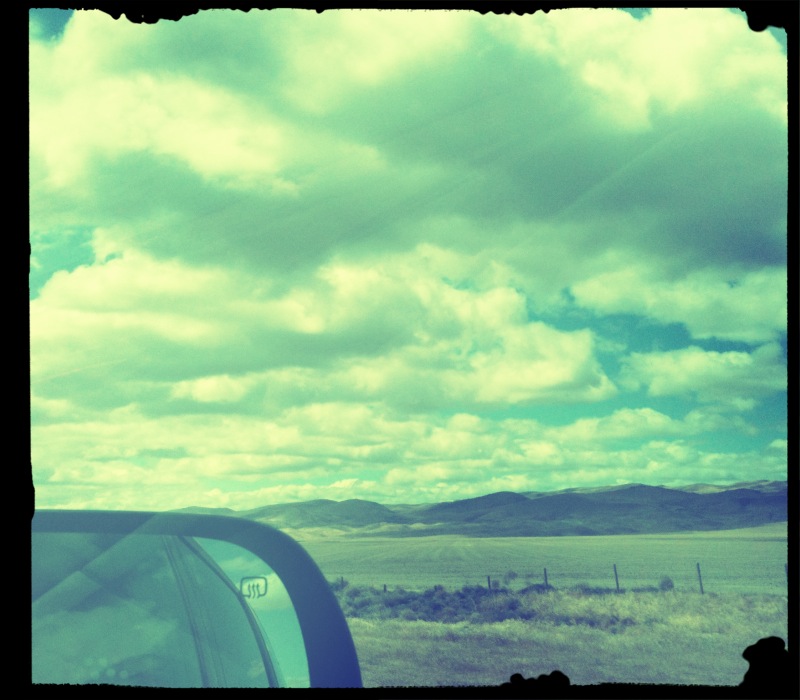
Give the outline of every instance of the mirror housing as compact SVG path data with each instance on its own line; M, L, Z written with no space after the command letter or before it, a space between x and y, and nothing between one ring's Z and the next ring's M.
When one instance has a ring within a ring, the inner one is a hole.
M363 687L355 648L345 618L327 581L309 554L292 538L272 527L237 517L173 513L106 511L40 510L35 513L32 522L32 534L51 533L109 536L147 535L194 540L202 539L222 541L248 550L266 564L283 583L297 617L308 664L310 687L335 688ZM258 583L237 580L234 587L246 597L259 594ZM48 561L38 561L33 553L33 570L47 571Z

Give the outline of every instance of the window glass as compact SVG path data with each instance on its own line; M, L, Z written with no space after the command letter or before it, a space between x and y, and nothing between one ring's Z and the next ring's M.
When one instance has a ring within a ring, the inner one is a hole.
M787 226L787 33L775 25L757 33L739 8L650 8L570 8L525 14L460 11L300 10L202 10L175 20L81 10L32 9L29 16L31 462L38 509L208 512L269 524L295 538L316 559L347 617L367 686L501 683L517 671L528 678L560 669L577 685L619 681L736 685L748 668L741 651L761 637L788 633ZM224 544L64 538L45 546L55 570L34 575L34 656L40 678L148 680L151 684L311 684L316 649L301 637L288 595L275 574ZM76 643L62 648L53 633L65 618L76 621ZM191 596L201 581L220 603L210 609ZM108 622L120 640L93 635Z

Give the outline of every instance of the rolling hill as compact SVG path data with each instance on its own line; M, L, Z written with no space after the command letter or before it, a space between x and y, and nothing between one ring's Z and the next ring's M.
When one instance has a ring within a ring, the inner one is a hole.
M279 527L296 528L323 527L336 527L359 528L380 523L403 523L407 520L386 506L373 502L357 499L351 499L339 502L325 499L304 502L272 505L238 513L238 515Z
M697 484L682 488L630 484L605 488L568 489L549 493L527 493L499 492L473 498L430 504L385 505L360 499L337 501L322 499L304 502L269 505L245 511L217 510L204 508L184 509L195 512L215 512L243 517L287 529L324 529L342 534L412 536L456 534L483 537L642 534L745 528L787 520L787 483L762 481L734 484L726 487Z

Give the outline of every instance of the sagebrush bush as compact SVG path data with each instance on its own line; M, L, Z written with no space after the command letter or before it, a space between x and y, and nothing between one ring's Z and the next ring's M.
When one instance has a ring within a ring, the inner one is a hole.
M754 624L758 615L766 620L786 613L786 599L779 596L757 596L758 604L752 596L702 596L696 593L684 593L652 587L646 590L634 590L617 594L615 590L583 586L570 590L545 589L533 586L518 592L503 588L490 590L480 586L465 586L453 592L439 586L419 592L400 588L386 591L368 586L348 586L336 589L335 594L346 617L373 620L397 620L445 623L494 624L516 621L554 628L569 627L600 630L617 634L640 628L647 629L679 627L701 633L728 634Z
M518 592L503 588L490 590L479 586L465 586L456 591L447 591L442 585L420 592L408 591L401 588L386 592L366 586L335 587L335 593L345 615L351 618L416 620L454 624L459 622L482 623L497 623L509 620L537 621L543 624L562 625L580 625L604 629L625 627L636 624L637 618L629 609L640 604L642 598L636 594L608 596L609 590L584 587L571 591L554 591L551 587L531 586ZM643 621L651 621L645 615ZM600 604L597 599L606 599Z
M760 638L771 635L788 638L788 601L786 596L725 594L717 596L675 591L628 592L620 595L592 594L581 591L556 590L499 595L477 586L433 593L403 592L405 603L392 611L383 603L393 592L374 596L381 606L367 607L348 615L366 685L437 685L457 682L469 684L497 684L507 680L511 672L519 672L528 677L558 669L566 673L575 685L616 681L657 683L737 685L748 667L740 653ZM439 599L444 605L436 611L437 621L426 621L431 610L422 603Z

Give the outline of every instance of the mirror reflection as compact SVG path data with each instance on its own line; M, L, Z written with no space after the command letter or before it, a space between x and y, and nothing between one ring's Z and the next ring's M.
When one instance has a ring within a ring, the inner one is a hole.
M126 536L90 533L32 533L32 667L34 683L112 684L167 687L251 687L308 686L308 670L302 637L292 603L278 576L258 557L236 545L210 540L198 541L187 537L135 534Z

